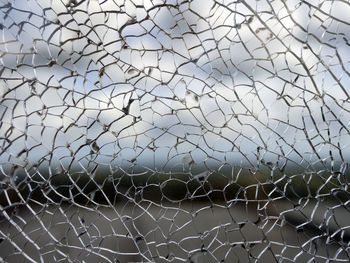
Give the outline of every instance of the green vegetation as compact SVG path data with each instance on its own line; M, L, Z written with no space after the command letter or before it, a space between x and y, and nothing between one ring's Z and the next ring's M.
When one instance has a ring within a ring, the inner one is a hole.
M158 203L167 202L197 201L224 202L230 202L242 200L269 200L277 198L299 199L303 197L326 197L335 194L340 198L345 200L349 199L348 183L350 176L346 174L332 174L325 172L298 172L295 168L295 173L289 172L282 173L278 170L272 170L267 167L263 167L255 172L250 169L242 169L230 174L227 168L210 172L190 172L163 173L148 171L134 171L130 173L120 170L111 172L106 169L98 169L94 171L94 175L79 171L73 171L69 173L62 173L49 176L43 172L28 179L28 175L21 174L13 189L18 189L17 193L9 188L13 201L19 200L18 193L27 201L34 200L43 204L49 201L53 203L62 202L73 202L83 204L90 204L107 205L122 202L147 200ZM8 202L3 192L0 200L4 206Z

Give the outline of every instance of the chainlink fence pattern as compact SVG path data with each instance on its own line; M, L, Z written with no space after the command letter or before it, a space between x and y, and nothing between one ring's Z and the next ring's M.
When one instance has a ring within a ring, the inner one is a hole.
M350 3L344 0L324 1L298 0L193 0L0 0L0 262L350 262L349 163L350 151Z

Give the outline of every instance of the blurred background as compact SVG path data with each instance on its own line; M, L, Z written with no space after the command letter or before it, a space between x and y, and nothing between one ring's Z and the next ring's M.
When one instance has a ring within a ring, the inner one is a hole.
M5 262L336 262L348 262L350 236L348 219L349 209L348 173L350 133L349 74L350 6L347 1L196 1L58 0L0 0L0 217L0 257Z

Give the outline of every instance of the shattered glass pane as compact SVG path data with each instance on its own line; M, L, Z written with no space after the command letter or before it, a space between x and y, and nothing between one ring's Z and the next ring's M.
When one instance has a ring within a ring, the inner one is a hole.
M245 0L196 0L192 1L174 0L0 0L0 262L350 262L350 194L349 190L350 130L350 5L349 1Z

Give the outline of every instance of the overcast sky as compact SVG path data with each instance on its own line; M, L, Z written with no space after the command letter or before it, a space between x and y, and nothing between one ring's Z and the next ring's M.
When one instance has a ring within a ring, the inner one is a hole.
M65 1L16 1L0 10L1 36L1 72L0 85L1 107L0 144L3 150L0 159L1 163L32 164L36 162L57 166L58 162L65 166L72 161L76 166L85 165L91 160L101 163L123 166L137 165L169 170L198 165L219 166L223 163L251 166L263 161L281 167L287 161L306 167L321 160L331 164L331 156L339 163L350 157L349 114L349 18L350 6L344 2L325 2L319 6L312 6L313 2L285 1L225 1L223 5L198 0L178 5L175 0L163 5L155 1L88 1L76 6Z

